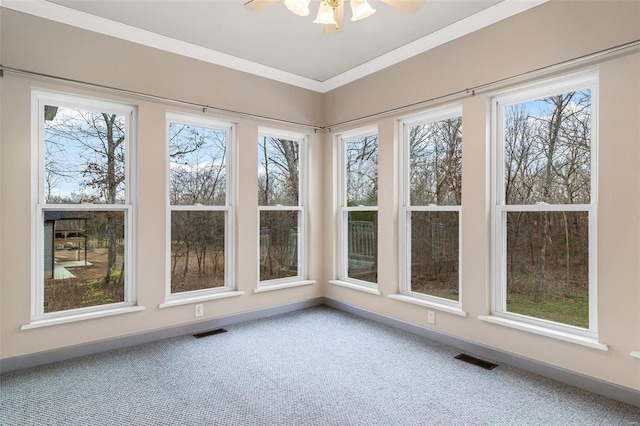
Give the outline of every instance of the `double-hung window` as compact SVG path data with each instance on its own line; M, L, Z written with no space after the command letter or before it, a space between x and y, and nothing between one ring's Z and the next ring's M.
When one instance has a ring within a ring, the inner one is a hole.
M547 329L589 338L597 339L596 306L597 162L597 73L589 72L514 90L494 97L492 102L494 125L493 200L492 204L494 236L493 245L494 264L493 273L493 314L517 323L534 325L533 330Z
M378 136L376 128L369 128L343 134L339 138L341 164L340 181L340 214L339 269L339 280L366 287L377 288L377 269L378 249L377 245L378 223L377 203L378 199Z
M167 162L168 166L167 199L167 232L169 239L167 250L167 302L196 298L233 290L233 206L232 157L234 134L234 126L230 123L209 118L170 112L167 116Z
M76 96L34 91L33 95L34 139L37 155L34 171L35 230L32 323L59 323L61 318L78 319L126 311L136 303L133 257L134 247L134 196L133 151L135 108L129 105Z
M403 121L402 132L403 158L402 189L403 205L401 215L401 294L460 309L460 252L462 161L462 107L451 107L408 118Z
M259 251L260 287L265 287L306 280L305 195L305 176L306 140L304 135L269 129L260 129L257 146L258 150Z

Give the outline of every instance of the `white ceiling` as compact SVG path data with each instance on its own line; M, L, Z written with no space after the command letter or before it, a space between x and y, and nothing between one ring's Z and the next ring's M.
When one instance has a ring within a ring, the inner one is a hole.
M243 0L1 0L1 6L84 28L259 75L320 92L325 92L383 68L540 4L547 0L426 0L423 8L416 13L407 14L377 0L369 0L377 13L363 20L352 23L350 7L345 7L345 21L340 33L333 35L324 34L322 25L312 24L320 1L312 0L310 16L300 17L290 12L281 1L260 11L250 11L243 7Z

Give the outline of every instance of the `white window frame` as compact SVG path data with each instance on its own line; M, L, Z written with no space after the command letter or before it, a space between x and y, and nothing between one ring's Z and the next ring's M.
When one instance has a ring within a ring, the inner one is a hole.
M399 252L400 294L416 300L413 302L422 301L427 306L462 315L462 265L462 205L444 205L440 206L432 205L411 205L410 194L410 156L409 133L410 128L419 125L428 124L453 118L462 117L463 113L461 105L453 105L413 115L402 119L400 128L402 145L400 192L402 199L402 205L400 211L400 229L399 238L400 248ZM458 213L458 300L456 301L413 291L411 289L411 213L415 211L446 211ZM394 297L400 300L407 300L403 297ZM464 154L464 144L462 148Z
M356 211L373 211L378 212L378 206L347 206L347 189L346 180L347 176L346 147L346 142L352 140L374 135L378 136L378 154L380 147L380 141L377 126L370 126L342 133L337 136L339 157L338 189L339 205L338 232L338 279L330 281L331 283L365 291L375 294L379 294L378 289L378 284L349 277L348 272L348 213ZM379 246L375 248L379 253ZM377 168L379 169L379 160Z
M308 251L307 240L307 208L306 210L308 192L307 179L307 136L300 133L277 129L262 127L258 128L258 137L270 137L278 139L284 139L297 142L299 158L298 163L298 204L289 206L268 206L258 205L258 251L257 255L258 265L258 269L260 269L260 214L264 211L298 211L299 215L297 256L298 262L298 273L296 276L267 280L260 280L258 271L258 289L267 289L282 288L297 285L313 284L315 282L308 280L308 276L307 255Z
M159 306L161 308L244 294L235 290L235 203L236 169L235 165L236 151L236 125L231 122L208 117L176 112L167 112L165 123L165 163L166 245L166 265L165 302ZM170 200L170 160L169 156L170 148L170 123L175 123L226 131L225 163L226 167L225 177L226 182L225 205L171 205ZM175 293L171 292L171 215L172 211L220 211L225 213L225 285L219 287Z
M492 299L491 316L481 316L480 319L535 333L605 350L607 345L598 343L597 304L597 215L598 185L598 77L597 70L580 73L549 80L503 92L491 98L492 141L491 146L491 188L492 237L491 248L493 259L491 267ZM591 191L590 204L506 205L504 186L504 107L572 91L591 89ZM589 218L589 273L589 328L584 328L524 315L508 312L506 304L507 291L506 260L507 253L506 228L507 213L513 211L541 212L546 211L582 211L587 213Z
M35 226L32 230L31 322L20 329L28 329L142 310L143 306L137 306L137 288L135 256L136 242L134 226L136 214L136 199L135 150L137 110L133 105L77 95L41 90L32 90L32 97L32 222ZM43 220L45 211L120 211L124 213L125 227L125 237L124 260L125 264L124 301L102 305L44 313L44 235ZM44 173L45 164L44 105L50 105L93 111L112 113L125 116L125 204L45 204Z

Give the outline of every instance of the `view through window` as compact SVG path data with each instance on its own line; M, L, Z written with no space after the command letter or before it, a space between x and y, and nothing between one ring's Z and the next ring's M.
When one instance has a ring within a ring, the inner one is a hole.
M407 232L404 253L406 260L404 264L408 266L404 286L412 294L438 297L457 302L459 301L460 282L459 277L460 220L462 196L462 120L460 107L444 113L433 113L405 123L404 131L405 147L405 187L404 228Z
M168 131L169 182L170 258L170 293L174 294L225 287L227 283L228 267L228 236L230 204L229 187L229 144L231 129L230 125L189 116L169 115Z
M41 314L105 305L128 301L134 297L128 289L129 283L127 258L131 243L126 239L131 225L131 208L128 165L129 156L128 152L132 111L130 107L80 98L40 96L39 102L42 134L38 215L41 221L39 239L43 248L41 258L43 285L36 292L42 291L43 305L36 310Z
M500 269L504 278L499 305L506 312L588 329L593 327L591 322L595 300L593 267L596 253L592 241L595 235L594 153L593 126L594 82L587 82L557 88L555 92L537 96L535 92L525 92L519 96L498 100L498 113L501 122L499 144L499 197L496 211L499 247L505 247Z
M260 226L260 253L259 257L260 281L266 281L302 277L304 262L304 215L303 190L301 190L301 157L303 138L297 138L260 135L258 139L258 187Z
M365 133L365 134L342 139L342 147L344 170L343 174L342 229L342 277L377 284L377 255L378 214L377 210L378 192L378 133Z

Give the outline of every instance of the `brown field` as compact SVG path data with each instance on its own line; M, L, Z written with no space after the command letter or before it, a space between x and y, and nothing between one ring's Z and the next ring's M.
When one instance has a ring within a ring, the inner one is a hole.
M124 301L124 283L119 279L123 256L122 250L118 250L116 260L116 268L112 271L110 280L106 283L107 248L87 248L87 261L92 265L88 266L72 267L66 269L76 278L58 279L45 279L44 288L45 304L45 313L119 302ZM76 250L55 250L55 259L57 263L61 263L76 260ZM78 254L80 260L84 260L84 250L80 249Z

